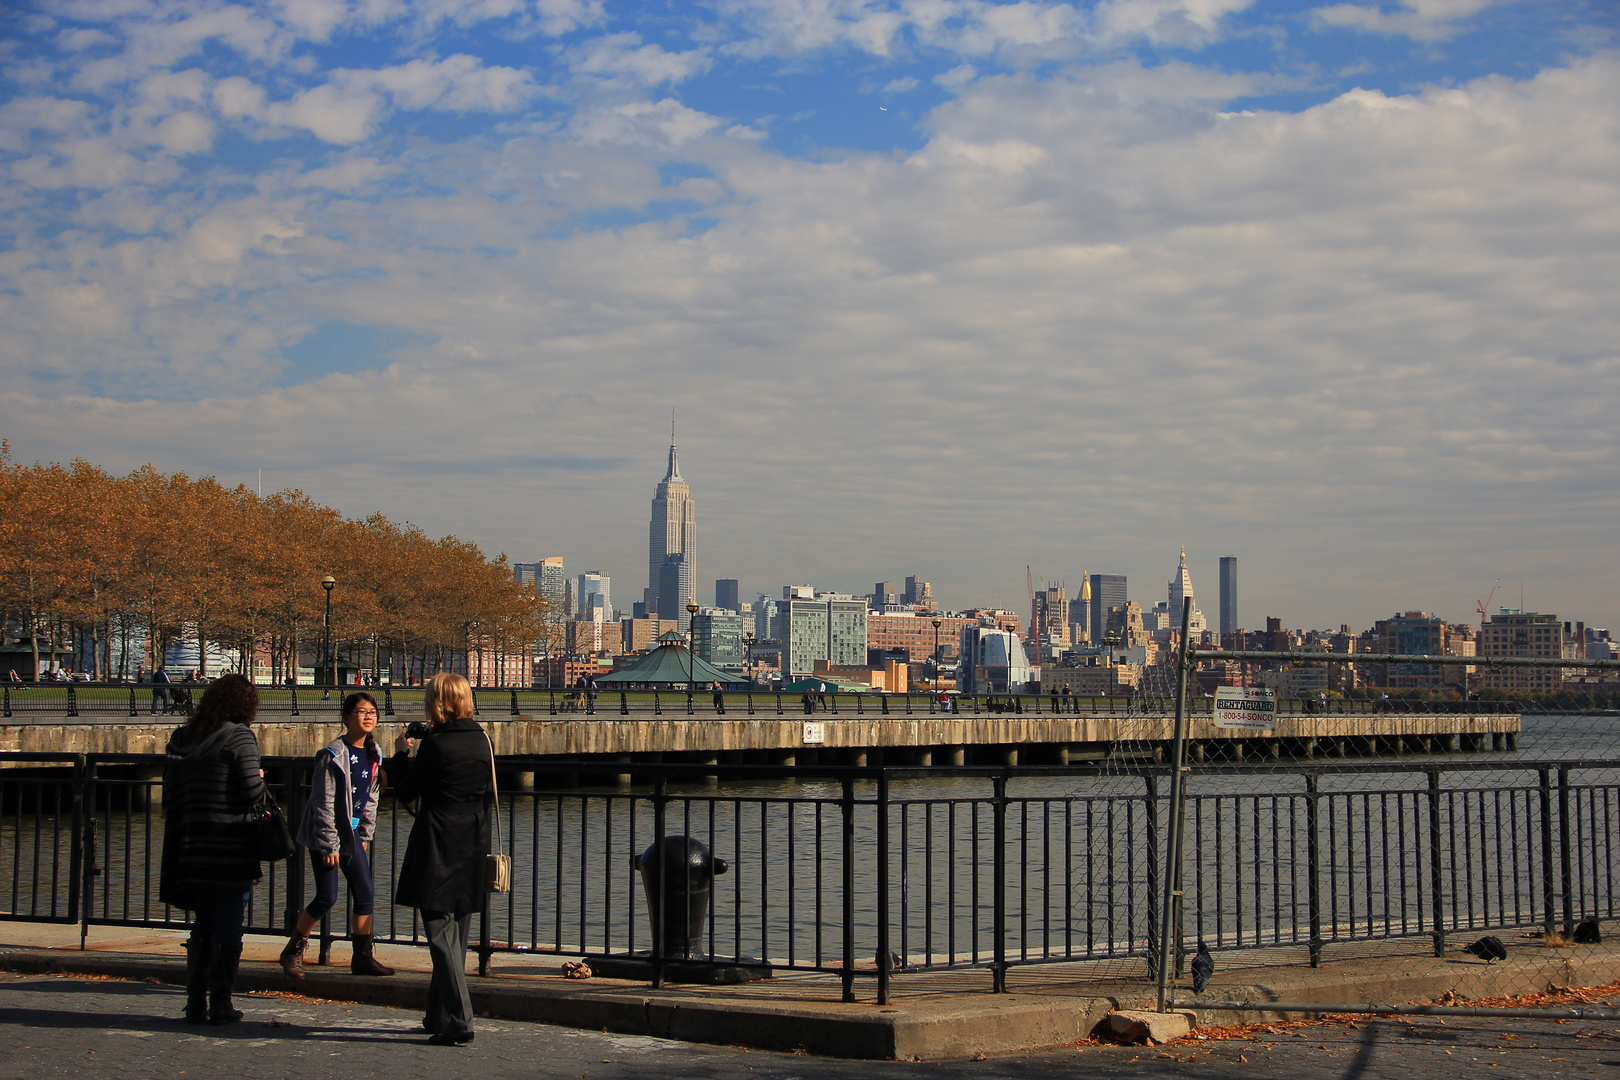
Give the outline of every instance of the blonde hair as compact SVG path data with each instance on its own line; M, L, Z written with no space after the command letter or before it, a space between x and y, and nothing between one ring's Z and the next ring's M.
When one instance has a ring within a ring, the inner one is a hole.
M427 684L424 702L424 710L430 725L438 726L453 720L472 717L474 710L472 692L467 679L456 673L438 673Z

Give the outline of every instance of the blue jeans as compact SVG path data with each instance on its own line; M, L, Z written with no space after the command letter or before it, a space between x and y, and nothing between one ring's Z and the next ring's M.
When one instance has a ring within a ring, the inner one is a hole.
M192 934L194 940L204 940L210 938L223 945L239 945L242 941L245 910L250 891L248 887L192 880L190 887L195 913Z

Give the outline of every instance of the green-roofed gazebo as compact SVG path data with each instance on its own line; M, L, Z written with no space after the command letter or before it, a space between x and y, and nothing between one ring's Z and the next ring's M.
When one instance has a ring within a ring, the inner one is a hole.
M599 686L622 686L636 685L652 687L679 685L685 686L690 680L700 688L709 686L716 681L727 689L746 689L746 681L737 674L725 671L691 655L682 637L672 630L659 637L659 647L631 666L596 679Z

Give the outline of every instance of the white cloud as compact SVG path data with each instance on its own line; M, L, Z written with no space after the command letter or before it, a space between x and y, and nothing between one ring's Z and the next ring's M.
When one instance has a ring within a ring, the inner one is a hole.
M666 83L677 83L709 69L712 61L705 51L698 49L675 53L669 52L655 44L643 44L640 35L633 33L621 33L595 37L571 52L570 65L574 71L583 74L624 80L637 86L650 87Z
M917 79L908 76L889 81L883 88L884 92L897 94L910 92L916 88L919 84Z
M714 129L719 123L718 118L689 108L669 97L656 102L640 101L587 108L580 111L569 124L571 133L583 143L617 143L669 148L677 147Z
M1321 26L1355 29L1367 32L1410 37L1426 41L1443 40L1456 32L1459 23L1500 0L1405 0L1394 5L1395 10L1387 10L1385 6L1343 3L1312 9L1313 19Z

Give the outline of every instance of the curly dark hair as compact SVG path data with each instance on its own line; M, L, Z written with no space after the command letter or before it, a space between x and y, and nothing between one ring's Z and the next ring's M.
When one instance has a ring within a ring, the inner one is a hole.
M256 717L259 703L258 691L252 682L241 674L228 674L216 679L204 692L195 714L187 727L201 736L210 733L227 723L250 725Z

